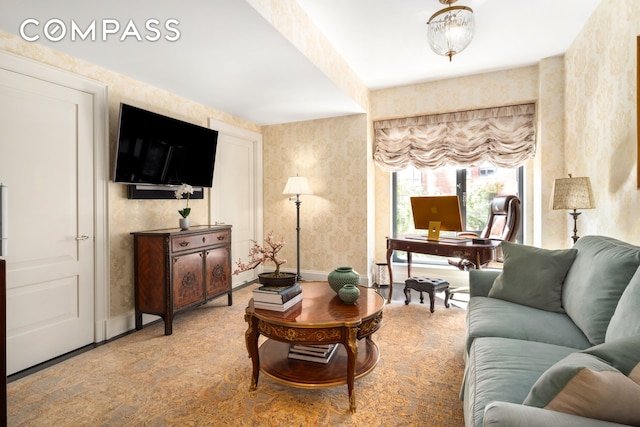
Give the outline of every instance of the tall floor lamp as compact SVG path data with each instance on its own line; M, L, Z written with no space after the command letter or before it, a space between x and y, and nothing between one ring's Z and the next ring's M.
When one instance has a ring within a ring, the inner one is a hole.
M300 195L309 195L313 194L309 186L307 178L298 176L294 177L289 177L283 192L284 195L295 195L296 198L290 197L289 200L295 200L297 215L296 229L297 235L297 267L296 280L301 281L300 264L300 203L301 205Z
M591 209L595 208L595 203L591 187L590 181L588 177L573 177L570 173L568 178L563 178L555 179L552 198L552 209L557 210L569 209L574 211L568 213L573 217L574 225L572 240L574 245L579 238L577 234L577 218L581 213L576 209Z

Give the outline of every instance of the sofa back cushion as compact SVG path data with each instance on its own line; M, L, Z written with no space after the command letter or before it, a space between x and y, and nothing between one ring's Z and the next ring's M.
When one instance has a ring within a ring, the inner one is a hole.
M613 238L600 236L586 236L579 239L574 246L578 253L566 277L562 292L562 303L566 312L587 337L592 344L600 344L604 342L607 328L622 294L640 265L640 247L629 244Z
M640 268L639 268L624 291L617 305L606 332L605 338L605 342L609 342L617 339L636 335L640 336Z

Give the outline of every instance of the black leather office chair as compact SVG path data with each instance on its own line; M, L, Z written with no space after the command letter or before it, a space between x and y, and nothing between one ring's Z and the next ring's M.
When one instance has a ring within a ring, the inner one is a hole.
M459 234L471 237L486 238L503 241L514 242L517 236L521 220L521 204L519 198L514 195L505 195L501 196L497 196L492 200L489 210L489 216L485 227L480 234L466 232ZM456 258L449 258L448 262L462 270L469 270L470 268L483 267L481 266L475 266L472 261L466 259ZM502 261L501 253L499 253L496 260Z

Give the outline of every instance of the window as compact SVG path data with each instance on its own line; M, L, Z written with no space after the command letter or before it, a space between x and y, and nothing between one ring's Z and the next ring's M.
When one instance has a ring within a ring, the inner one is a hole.
M490 165L482 165L478 167L457 168L452 166L435 169L425 169L419 170L410 166L401 171L392 173L393 189L393 235L412 234L424 234L425 230L415 230L413 226L410 197L421 196L458 195L460 202L463 226L464 230L479 232L484 228L488 215L489 204L495 195L508 194L516 194L523 201L523 167L511 169L497 167ZM419 254L413 254L413 260L440 263L447 262L443 258ZM406 253L395 251L394 261L406 261ZM522 241L522 231L520 230L518 240Z

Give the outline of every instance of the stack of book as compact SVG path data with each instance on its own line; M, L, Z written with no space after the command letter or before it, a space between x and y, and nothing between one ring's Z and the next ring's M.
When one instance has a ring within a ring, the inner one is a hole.
M290 348L288 358L293 359L302 360L327 364L336 351L338 344L328 344L326 345L291 345Z
M302 291L300 283L296 283L290 286L279 287L269 286L262 286L254 290L253 293L254 307L260 309L264 309L283 312L295 305L302 300Z

